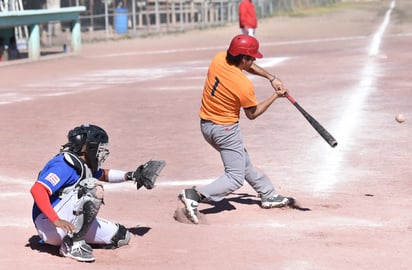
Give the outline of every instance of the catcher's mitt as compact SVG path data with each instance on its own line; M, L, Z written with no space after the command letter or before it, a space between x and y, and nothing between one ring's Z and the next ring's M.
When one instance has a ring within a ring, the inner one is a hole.
M165 167L166 163L164 160L151 160L140 166L133 172L128 172L127 175L128 180L132 180L135 182L137 189L139 189L143 186L147 189L152 189L155 185L156 180L161 170Z

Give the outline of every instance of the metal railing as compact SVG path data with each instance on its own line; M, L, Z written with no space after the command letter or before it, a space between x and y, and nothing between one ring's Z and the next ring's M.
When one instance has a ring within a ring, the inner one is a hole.
M241 0L60 0L61 7L68 7L78 5L86 6L86 11L81 13L80 22L83 42L98 40L123 38L125 36L135 37L166 33L181 32L198 29L221 26L238 23L238 7ZM257 15L259 19L302 9L333 4L343 0L253 0ZM70 31L72 26L69 22L55 21L42 26L42 46L52 46L61 45L67 43L63 31ZM9 4L14 1L22 0L6 0ZM0 0L1 4L5 2Z
M94 6L88 6L86 12L80 16L83 33L93 33L93 39L97 37L96 31L101 33L99 37L106 38L114 38L120 35L141 36L159 33L179 32L183 32L188 30L227 25L238 22L238 6L241 0L211 0L207 1L195 0L123 0L119 2L111 2L103 0L90 1ZM313 7L334 4L342 0L253 0L258 18L270 17L282 13Z

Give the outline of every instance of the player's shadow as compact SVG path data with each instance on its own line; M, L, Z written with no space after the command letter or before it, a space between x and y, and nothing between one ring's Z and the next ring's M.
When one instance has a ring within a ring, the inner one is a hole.
M25 247L27 247L33 250L37 251L41 253L48 253L55 256L60 256L59 253L59 247L43 243L38 235L33 235L28 239L28 243L26 243Z
M231 203L235 203L242 204L255 205L253 204L259 205L260 200L253 195L252 195L245 193L233 193L230 195L234 197L229 197L222 200L218 202L208 201L203 202L210 205L213 207L200 210L201 213L206 214L214 214L225 211L231 211L236 209L236 206Z
M260 199L256 196L245 193L232 193L233 197L226 198L221 201L217 202L209 201L203 202L212 206L213 207L204 209L198 211L204 214L214 214L225 211L231 211L236 209L236 207L233 203L253 205L257 205L260 206ZM289 197L290 203L288 206L288 208L301 211L311 211L310 208L300 206L294 198Z
M55 246L43 243L38 235L33 235L28 239L28 243L26 243L25 247L27 247L31 249L37 251L41 253L48 253L55 256L60 256L59 251L59 246ZM143 227L135 226L137 227L132 227L128 228L129 231L132 235L137 236L143 236L151 230L151 228L149 227ZM105 246L93 245L93 248L101 248L106 249L106 247Z
M301 211L311 211L311 209L306 207L301 206L296 200L297 199L291 198L293 197L288 197L290 202L289 203L288 207L292 209L298 210Z
M135 226L137 227L132 227L128 228L129 232L134 235L137 236L143 236L151 230L151 228L149 227L145 227Z

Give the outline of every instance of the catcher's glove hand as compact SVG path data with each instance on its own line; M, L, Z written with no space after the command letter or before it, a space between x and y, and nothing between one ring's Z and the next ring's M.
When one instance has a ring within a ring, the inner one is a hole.
M147 189L152 189L155 185L156 180L161 170L165 167L166 163L164 160L151 160L140 166L133 172L128 172L127 175L127 179L129 180L133 180L136 184L137 189L139 189L143 186Z

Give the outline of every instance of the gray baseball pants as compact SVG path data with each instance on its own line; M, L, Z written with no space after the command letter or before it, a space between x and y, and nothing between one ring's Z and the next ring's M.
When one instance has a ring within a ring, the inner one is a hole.
M200 120L201 131L206 141L220 153L225 169L225 174L221 176L208 185L201 187L195 189L205 196L207 200L216 201L220 201L226 196L237 190L243 186L245 180L249 183L254 190L263 198L271 197L276 195L274 187L271 181L267 176L256 171L252 164L247 151L244 146L241 134L239 123L227 126L215 124L210 121Z

